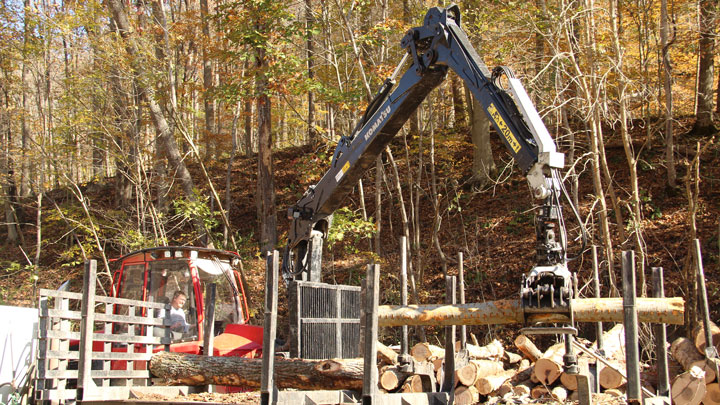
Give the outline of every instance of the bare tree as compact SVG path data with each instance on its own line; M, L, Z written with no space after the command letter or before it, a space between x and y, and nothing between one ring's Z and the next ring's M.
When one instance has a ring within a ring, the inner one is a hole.
M669 29L670 21L669 21L667 0L661 0L661 25L660 29L662 52L663 74L663 78L665 98L665 147L667 178L667 185L672 188L677 187L676 181L677 177L674 156L673 110L672 77L672 66L669 53L669 49L675 38L675 34L670 38Z
M718 4L718 0L699 0L699 6L700 22L699 57L697 99L697 108L696 121L692 131L697 134L703 134L714 133L718 129L714 126L713 119L713 88L712 88L714 76L715 23Z
M258 175L256 201L258 207L260 224L260 245L262 253L273 251L277 242L277 218L275 196L273 160L272 152L271 115L271 100L268 94L268 84L266 50L262 47L255 47L256 67L259 73L256 77L257 108L258 130ZM258 21L258 25L264 24Z
M181 185L186 198L192 202L198 202L194 187L194 183L186 166L165 115L157 101L155 88L149 83L150 77L146 69L148 65L147 61L137 42L137 33L133 30L127 17L127 13L121 0L108 0L107 4L120 34L124 41L126 50L129 56L134 75L137 79L138 90L145 95L152 120L157 132L157 139L162 149ZM201 220L197 219L193 221L197 233L201 235L207 233Z
M208 48L211 39L210 24L210 19L208 5L208 0L200 0L200 9L202 21L202 32L204 39L202 48L203 80L203 98L205 114L205 130L204 134L205 144L205 156L206 158L212 155L213 144L217 130L215 116L215 100L213 95L214 83L213 67Z

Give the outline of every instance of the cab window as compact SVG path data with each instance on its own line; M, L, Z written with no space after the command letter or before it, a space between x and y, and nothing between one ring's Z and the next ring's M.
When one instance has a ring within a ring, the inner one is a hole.
M182 292L186 298L184 305L178 309L171 309L171 317L175 321L172 331L173 341L194 339L198 336L197 321L197 309L191 272L186 262L171 260L160 260L150 263L150 268L148 292L149 300L172 305L173 299L178 291ZM187 325L182 325L182 316Z

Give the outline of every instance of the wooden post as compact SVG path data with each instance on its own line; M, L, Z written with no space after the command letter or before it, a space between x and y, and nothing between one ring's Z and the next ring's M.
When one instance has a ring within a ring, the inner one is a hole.
M278 282L279 252L276 250L271 253L268 253L266 265L266 281L264 315L263 346L261 381L261 404L264 405L274 404L277 400L277 390L274 381L274 370L275 344L277 324L278 290Z
M463 252L458 252L459 270L459 304L465 304L465 292L464 273L464 269ZM467 326L463 324L460 328L460 344L461 350L465 350L467 346Z
M203 350L205 355L209 357L213 357L213 352L215 313L216 291L216 283L210 283L206 285L205 291L204 314L205 317L203 331ZM206 389L210 394L214 391L212 385L208 385Z
M638 320L635 303L636 299L636 293L634 251L623 251L622 256L623 284L623 306L625 335L626 357L627 391L627 397L628 403L640 403L641 399L641 389L639 359L638 336Z
M362 315L365 319L364 341L363 388L362 392L363 396L362 401L363 405L369 405L374 403L373 400L378 391L377 349L378 329L379 284L379 274L380 272L378 264L372 264L367 266L367 273L365 283L365 293L364 312Z
M95 384L91 377L93 338L94 319L95 307L96 277L97 264L96 260L85 261L85 269L83 287L83 299L81 305L81 320L80 331L81 335L79 345L78 379L77 383L78 387L77 399L82 400L85 392L95 388Z
M595 298L601 298L601 294L599 278L599 263L597 249L597 245L592 245L592 258ZM597 350L599 353L604 354L603 345L603 327L602 322L596 322L596 336ZM597 362L594 368L594 392L599 394L601 389L600 384L599 372L600 368Z
M455 325L445 327L445 347L444 370L444 378L442 384L441 391L450 393L453 389L455 384L455 356L454 352L455 330ZM452 305L456 303L456 280L454 276L445 276L446 286L446 303Z
M667 347L666 324L654 324L655 333L656 351L658 376L657 391L658 396L666 397L670 396L669 372L668 368ZM663 267L652 267L653 296L656 298L664 298Z
M407 277L407 240L405 236L400 236L401 254L401 305L407 306L408 302ZM409 345L408 328L407 324L402 326L401 347L401 354L407 355L409 351Z
M704 353L707 360L711 361L715 368L716 376L720 374L717 361L718 355L717 350L713 344L710 318L704 272L701 250L699 239L695 239L693 252L695 257L697 267L697 277L700 296L700 301L702 309L703 321L706 345Z

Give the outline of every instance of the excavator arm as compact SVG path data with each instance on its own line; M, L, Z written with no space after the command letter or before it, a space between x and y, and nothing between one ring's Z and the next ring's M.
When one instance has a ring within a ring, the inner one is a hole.
M283 262L283 272L286 280L297 279L320 281L321 247L331 222L331 217L364 173L371 166L427 95L444 80L449 68L457 73L480 103L511 155L527 177L533 197L541 201L536 218L537 246L537 261L522 281L521 292L527 313L568 311L573 289L572 276L567 267L567 241L560 200L564 191L559 173L564 164L564 155L559 152L521 83L508 68L500 67L490 72L470 43L460 26L460 10L454 5L444 9L436 7L429 10L422 26L409 30L400 43L407 53L391 77L385 82L351 135L339 141L329 170L316 185L310 188L288 212L291 225ZM412 63L397 83L396 78L409 59Z

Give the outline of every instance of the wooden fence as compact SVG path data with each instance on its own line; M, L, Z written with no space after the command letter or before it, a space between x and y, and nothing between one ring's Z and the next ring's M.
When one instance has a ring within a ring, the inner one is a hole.
M39 402L66 403L93 400L128 399L130 388L150 385L150 373L147 364L155 350L168 350L171 339L169 304L96 296L96 261L86 262L83 293L76 293L44 289L40 290L37 368L35 378L35 399ZM157 328L163 329L158 334Z

